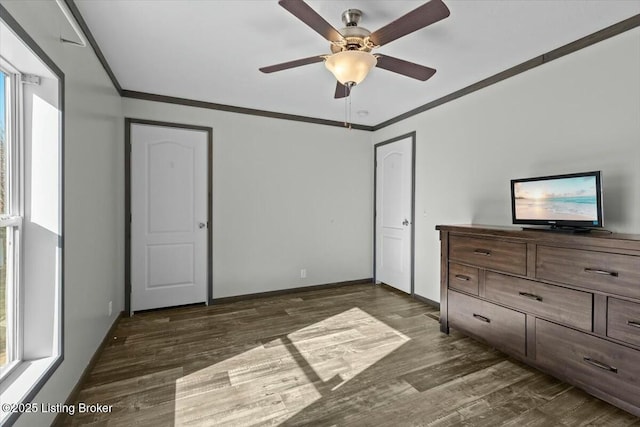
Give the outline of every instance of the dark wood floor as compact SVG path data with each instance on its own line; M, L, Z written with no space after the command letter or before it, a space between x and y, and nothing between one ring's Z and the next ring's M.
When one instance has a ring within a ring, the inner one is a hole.
M484 345L454 332L449 336L439 333L438 311L420 302L380 286L353 285L204 307L190 307L143 313L121 320L112 339L80 391L78 402L114 405L111 415L78 414L65 420L65 425L128 426L306 425L329 426L467 425L472 426L561 426L565 425L640 426L639 419L520 363Z

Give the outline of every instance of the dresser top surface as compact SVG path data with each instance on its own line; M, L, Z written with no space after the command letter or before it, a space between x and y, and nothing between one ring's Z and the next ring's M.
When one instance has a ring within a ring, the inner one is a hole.
M635 251L640 251L640 234L631 234L609 233L603 230L595 230L589 233L572 233L560 231L554 231L531 229L524 229L520 227L471 224L465 224L461 225L437 225L435 230L483 236L516 239L534 243L541 243L578 246L587 246L613 248L622 248Z

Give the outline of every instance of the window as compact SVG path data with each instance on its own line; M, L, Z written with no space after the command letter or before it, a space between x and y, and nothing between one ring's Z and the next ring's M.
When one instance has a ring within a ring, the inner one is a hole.
M20 192L18 187L19 181L16 177L21 169L17 158L16 133L12 122L15 116L16 105L15 84L16 77L4 69L0 69L0 378L8 373L19 360L17 337L17 327L19 315L17 308L16 299L19 288L19 255L17 251L20 246L20 227L22 223L20 204L18 196Z
M6 277L7 275L7 252L8 246L6 228L2 227L0 230L0 372L4 371L6 366L11 362L11 357L8 355L13 351L10 344L11 338L7 336L7 331L12 329L8 326L9 302L10 300ZM0 70L0 214L4 215L7 210L5 201L8 195L7 188L7 172L8 166L6 160L6 136L7 132L6 125L8 114L7 107L9 94L6 91L8 77L4 72Z
M20 343L18 296L20 292L20 254L23 216L21 200L22 169L17 125L19 90L19 75L2 67L0 71L0 258L0 378L5 377L21 360Z
M64 75L19 25L0 6L0 131L0 391L3 403L23 403L31 400L60 364L63 358L62 223L62 115ZM20 413L0 411L0 425L12 424Z

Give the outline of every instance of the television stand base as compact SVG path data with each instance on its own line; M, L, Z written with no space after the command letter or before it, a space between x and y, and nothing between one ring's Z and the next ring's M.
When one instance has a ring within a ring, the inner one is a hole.
M525 227L521 228L526 231L537 231L554 232L572 234L584 234L589 233L594 229L590 228L582 227L558 226L552 226L549 228L543 228Z

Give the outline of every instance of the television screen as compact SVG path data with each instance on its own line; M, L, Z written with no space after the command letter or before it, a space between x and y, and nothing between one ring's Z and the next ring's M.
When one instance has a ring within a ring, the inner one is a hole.
M544 224L562 226L593 227L602 227L601 187L600 172L583 173L532 178L512 180L512 206L513 222L523 224Z

